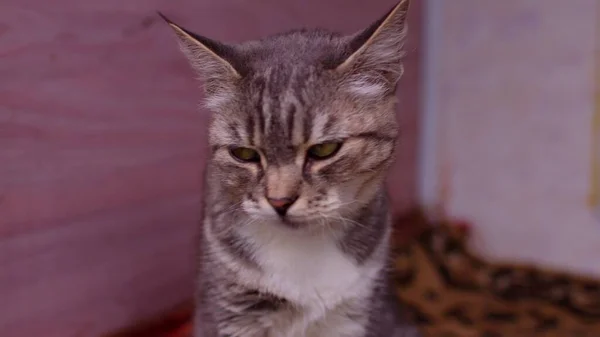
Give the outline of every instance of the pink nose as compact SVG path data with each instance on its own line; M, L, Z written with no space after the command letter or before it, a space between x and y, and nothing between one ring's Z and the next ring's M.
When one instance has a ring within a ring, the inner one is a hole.
M276 198L267 198L267 199L270 204L280 216L285 216L285 215L287 211L297 199L299 197L295 196L294 197Z

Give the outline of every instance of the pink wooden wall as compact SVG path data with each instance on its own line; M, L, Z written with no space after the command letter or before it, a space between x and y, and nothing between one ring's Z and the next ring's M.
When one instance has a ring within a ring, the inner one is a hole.
M161 10L181 24L214 38L230 40L248 39L302 25L315 25L351 32L371 22L393 5L395 0L365 1L357 0L302 1L260 0L252 2L237 0L100 0L3 0L0 4L0 337L72 337L95 336L165 309L189 297L192 292L195 237L199 222L202 165L205 157L205 126L208 112L196 110L200 97L196 82L168 27L158 20L154 10ZM418 5L414 7L410 54L403 84L403 108L400 118L405 130L392 180L396 208L411 202L414 189L417 88Z

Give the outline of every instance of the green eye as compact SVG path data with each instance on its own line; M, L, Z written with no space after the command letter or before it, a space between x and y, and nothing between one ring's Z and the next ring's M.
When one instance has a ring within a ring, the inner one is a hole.
M308 156L313 159L319 160L326 159L336 154L341 147L341 143L335 143L325 143L319 144L312 146L308 149Z
M237 147L239 148L234 148L230 149L230 154L236 159L245 162L259 162L260 160L260 156L258 152L252 149L243 147Z

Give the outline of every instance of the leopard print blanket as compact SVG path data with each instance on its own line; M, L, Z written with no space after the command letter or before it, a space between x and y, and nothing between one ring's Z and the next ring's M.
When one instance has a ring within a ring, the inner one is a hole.
M581 337L600 337L600 280L559 271L545 269L534 265L488 261L477 255L468 245L468 232L465 227L450 221L429 222L421 211L416 210L399 219L398 233L395 237L396 295L408 306L410 315L426 336L437 337ZM401 234L403 228L417 229L416 238L407 242Z

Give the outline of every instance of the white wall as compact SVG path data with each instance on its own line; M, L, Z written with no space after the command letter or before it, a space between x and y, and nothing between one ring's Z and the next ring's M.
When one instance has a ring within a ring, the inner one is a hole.
M594 100L596 66L594 60L595 40L600 38L597 32L597 1L593 0L451 0L429 0L425 73L425 83L421 179L421 199L428 204L441 202L450 215L464 217L474 222L477 247L490 256L501 258L518 258L549 265L566 267L583 272L600 274L600 216L595 215L588 201L591 188Z

